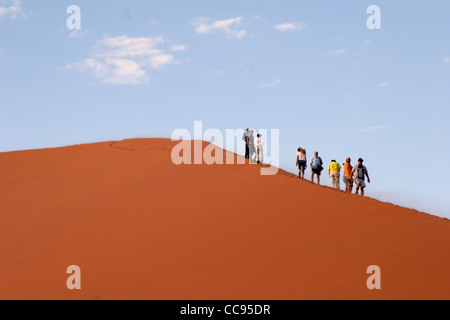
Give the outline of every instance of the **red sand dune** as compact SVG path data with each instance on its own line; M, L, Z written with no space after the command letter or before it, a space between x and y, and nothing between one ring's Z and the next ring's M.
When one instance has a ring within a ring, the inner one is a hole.
M447 220L372 199L359 197L309 183L283 171L274 176L260 176L258 165L173 165L169 153L176 143L161 139L137 139L118 142L108 142L51 149L0 153L0 299L314 299L385 299L450 299L450 224ZM82 290L68 290L66 286L66 268L70 265L80 265ZM366 268L377 264L381 269L381 290L368 291Z

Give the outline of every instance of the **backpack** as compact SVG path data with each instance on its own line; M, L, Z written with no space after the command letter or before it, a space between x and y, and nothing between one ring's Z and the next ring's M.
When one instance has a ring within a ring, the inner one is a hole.
M364 166L362 166L358 165L357 170L357 179L362 180L366 179L365 178L366 170Z
M312 168L316 168L317 169L321 171L324 170L323 166L323 162L321 158L319 157L317 158L313 158L313 160L316 159L320 160L319 161L318 165L319 166L315 167L314 164L313 162Z

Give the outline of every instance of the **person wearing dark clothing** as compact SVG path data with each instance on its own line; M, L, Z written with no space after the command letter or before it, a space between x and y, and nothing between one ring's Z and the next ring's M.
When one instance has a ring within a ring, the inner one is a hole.
M322 159L318 156L318 152L315 152L314 157L311 161L311 171L312 169L311 181L314 182L314 175L317 175L317 179L319 185L320 183L320 176L323 169L323 163Z
M247 128L242 138L245 143L245 158L248 159L249 159L249 143L248 139L249 135L249 129Z

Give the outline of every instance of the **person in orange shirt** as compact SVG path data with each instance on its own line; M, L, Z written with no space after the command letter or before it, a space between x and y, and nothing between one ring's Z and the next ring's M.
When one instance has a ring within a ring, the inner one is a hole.
M346 185L346 192L352 193L354 179L353 181L353 172L352 174L353 167L351 164L351 159L347 157L346 162L344 165L344 181Z

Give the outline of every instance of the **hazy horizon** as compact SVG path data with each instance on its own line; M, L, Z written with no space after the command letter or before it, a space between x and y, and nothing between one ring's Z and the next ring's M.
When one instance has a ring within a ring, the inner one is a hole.
M369 183L366 192L366 197L373 198L380 201L390 203L440 217L450 219L449 209L450 205L436 197L424 197L419 194L415 194L405 191L387 191L371 190L371 186ZM96 141L92 142L77 143L70 145L45 147L33 149L24 149L4 151L0 151L0 153L5 152L27 151L47 149L60 148L86 144L106 142L107 141ZM172 139L169 137L130 137L113 141L118 141L132 139ZM241 142L240 146L234 150L222 149L233 152L239 155L244 156L244 146ZM326 173L322 174L321 185L329 187L330 185L330 181ZM279 168L295 175L298 173L296 168L292 166L288 168L280 165ZM305 175L306 180L310 181L310 169L308 168ZM341 191L345 186L341 181ZM240 140L236 140L239 144ZM353 191L354 194L355 189Z

